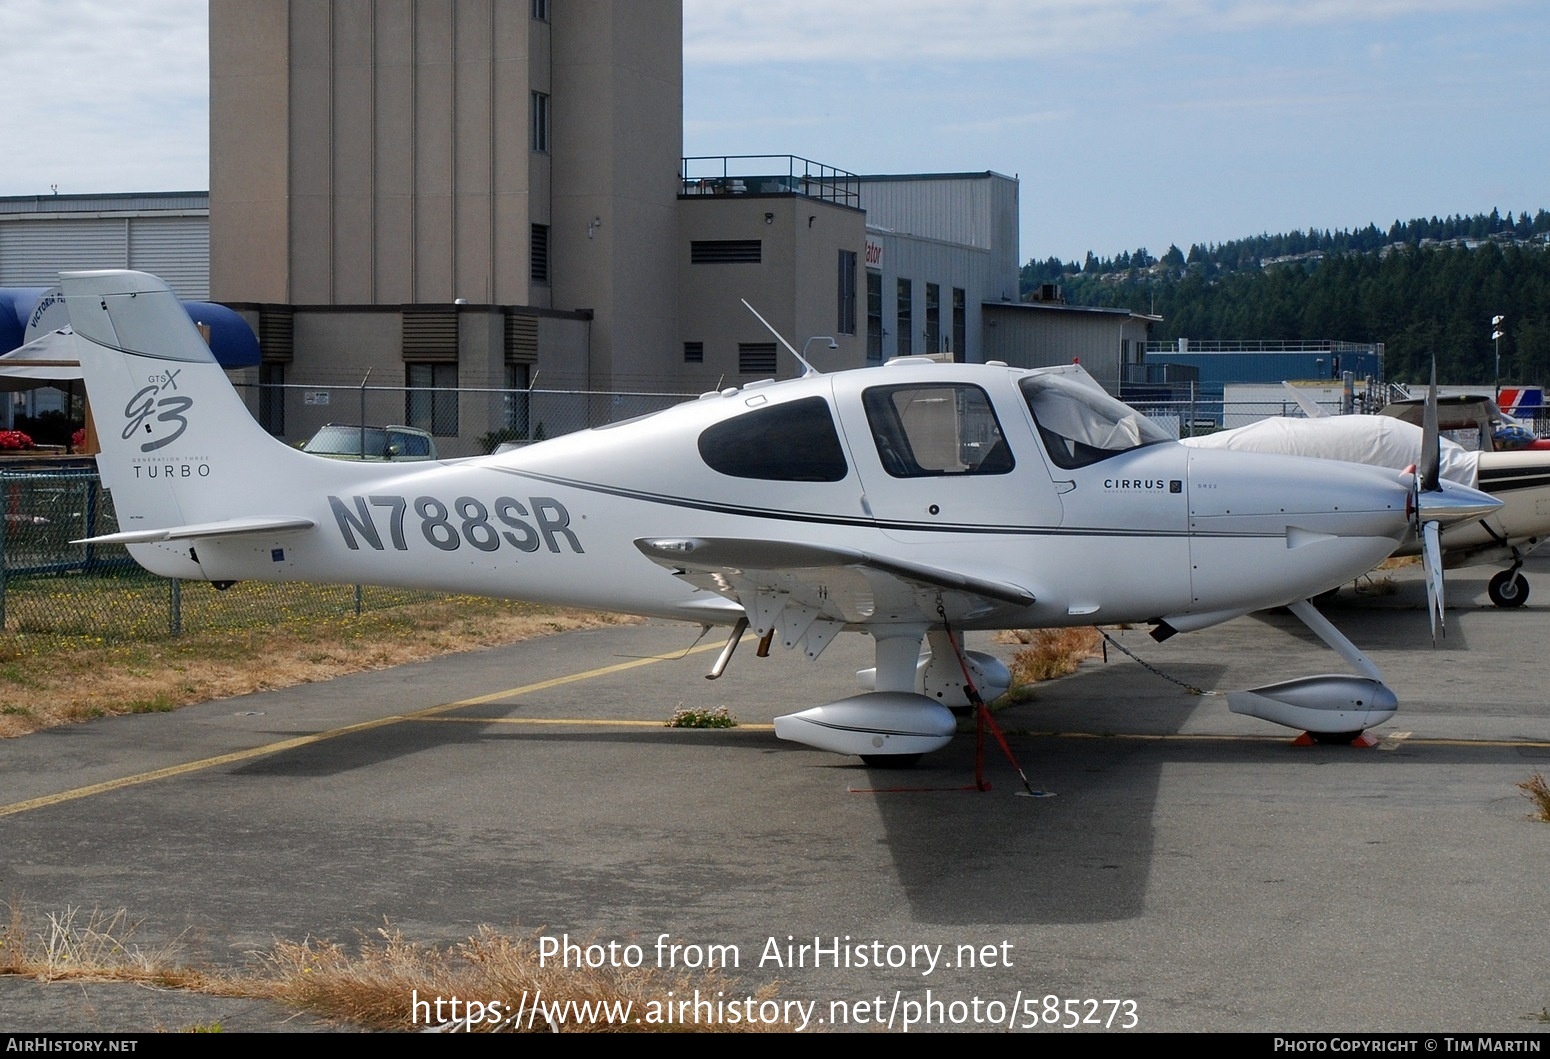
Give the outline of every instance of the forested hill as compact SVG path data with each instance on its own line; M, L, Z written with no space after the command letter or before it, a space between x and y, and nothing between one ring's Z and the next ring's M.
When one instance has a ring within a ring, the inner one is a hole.
M1217 245L1193 245L1187 253L1172 245L1159 259L1143 248L1103 259L1089 253L1084 262L1030 261L1021 271L1025 298L1045 284L1059 284L1067 303L1123 307L1164 317L1152 332L1155 339L1327 339L1385 342L1387 378L1397 381L1422 380L1435 353L1442 382L1484 383L1495 377L1491 318L1506 316L1500 350L1503 382L1550 383L1550 212L1504 217L1494 210L1490 214L1393 223L1385 233L1373 225L1356 231L1310 231L1252 237Z

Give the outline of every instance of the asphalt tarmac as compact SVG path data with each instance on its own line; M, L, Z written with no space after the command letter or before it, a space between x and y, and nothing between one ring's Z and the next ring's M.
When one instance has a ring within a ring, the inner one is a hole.
M870 664L870 640L842 635L816 664L777 648L764 660L745 644L719 682L703 679L719 642L687 654L697 629L660 623L584 632L160 714L109 719L0 743L0 894L34 924L67 910L127 910L145 947L176 941L190 961L238 968L279 939L351 940L389 924L414 941L451 945L488 923L522 937L636 945L647 966L719 955L740 982L713 1007L679 1009L682 1018L726 1019L726 1004L772 981L814 1030L839 1028L1054 1029L1077 1018L1144 1030L1542 1032L1550 999L1550 825L1533 821L1517 784L1550 769L1550 562L1533 560L1526 571L1539 596L1514 612L1485 603L1486 567L1451 574L1447 640L1432 648L1419 581L1403 573L1393 594L1342 595L1321 609L1383 668L1402 705L1376 749L1292 746L1284 729L1229 713L1224 696L1192 694L1113 650L998 716L1032 785L1055 796L1030 799L997 749L985 752L990 791L974 791L974 734L900 773L775 740L772 717L855 692L854 670ZM320 1024L271 1004L127 986L0 979L0 1031L143 1031L219 1023L224 1030L301 1030ZM1211 692L1346 668L1290 615L1267 615L1154 643L1139 628L1112 634L1170 676ZM677 706L727 707L744 725L728 731L663 728ZM977 634L969 646L1011 655Z

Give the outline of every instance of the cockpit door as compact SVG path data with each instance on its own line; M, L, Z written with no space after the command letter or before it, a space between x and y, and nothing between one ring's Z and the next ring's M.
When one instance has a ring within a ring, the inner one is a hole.
M847 444L864 489L863 507L889 536L909 543L938 539L944 531L962 534L1026 534L1030 529L1059 527L1062 512L1060 499L1024 418L1013 405L999 405L988 390L978 385L931 378L885 383L880 372L878 384L856 388L836 396Z

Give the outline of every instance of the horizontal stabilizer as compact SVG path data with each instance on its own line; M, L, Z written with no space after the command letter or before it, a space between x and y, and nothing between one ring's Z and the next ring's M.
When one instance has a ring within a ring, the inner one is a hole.
M276 518L249 517L147 530L126 531L72 541L73 544L132 544L227 537L258 534L266 535L278 532L310 529L316 525L311 519L286 517Z

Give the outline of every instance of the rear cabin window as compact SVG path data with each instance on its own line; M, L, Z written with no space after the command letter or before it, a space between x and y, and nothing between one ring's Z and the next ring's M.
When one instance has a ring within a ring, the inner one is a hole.
M863 393L863 402L881 463L890 476L901 478L938 476L1004 474L1014 470L1014 460L986 394L979 387L959 385L873 387Z
M704 462L716 472L736 477L775 481L838 482L848 475L848 466L828 403L822 398L812 397L754 410L713 425L702 432L697 443Z

